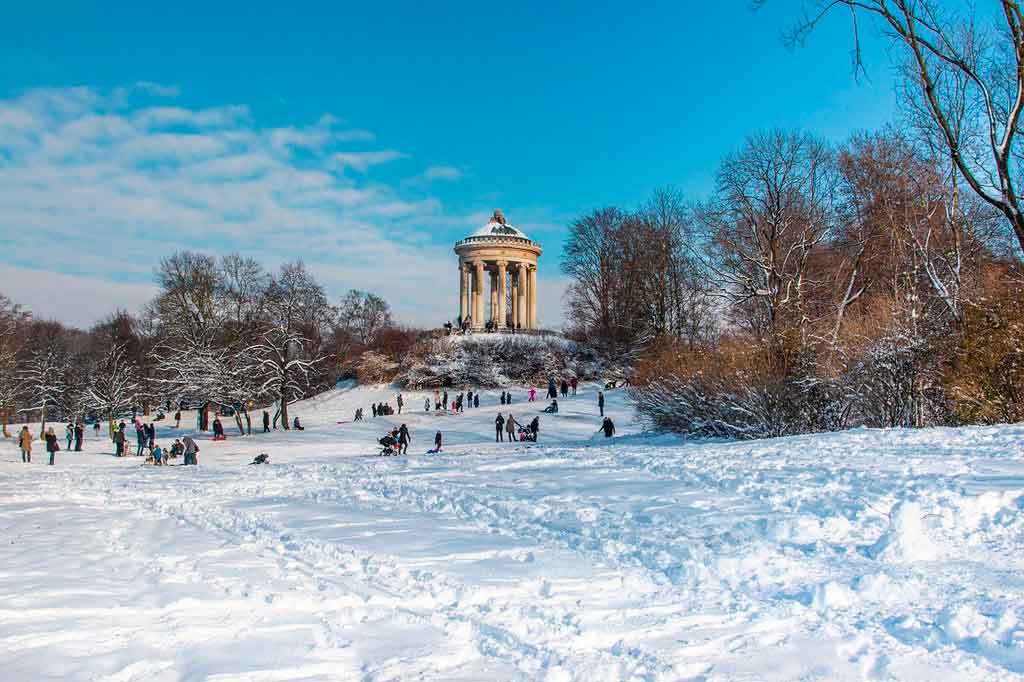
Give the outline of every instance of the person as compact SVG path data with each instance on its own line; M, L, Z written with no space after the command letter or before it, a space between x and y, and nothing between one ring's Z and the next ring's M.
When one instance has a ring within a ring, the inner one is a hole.
M94 421L94 425L93 429L95 438L99 438L101 426L100 428L100 422L97 416Z
M500 403L501 405L505 405L505 391L503 390L500 395Z
M548 387L547 397L551 399L557 398L557 391L555 379L552 377L549 378Z
M74 424L70 422L65 426L66 432L67 445L66 448L67 450L71 450L74 436Z
M362 419L362 408L357 408L354 415L353 421L361 421Z
M508 437L508 442L513 443L516 441L517 423L510 412L505 423L505 427Z
M197 454L199 451L199 447L190 436L185 436L182 440L184 447L184 465L198 465Z
M296 415L293 420L293 429L301 431L305 430L303 429L305 428L301 425L299 417Z
M468 391L467 394L467 403L468 407L472 408L474 403L473 402L474 395L472 391Z
M399 448L399 454L407 454L409 445L411 441L411 435L405 423L400 426L398 438Z
M222 423L218 417L214 417L213 426L214 439L222 440L226 439L224 432Z
M175 439L174 443L171 447L170 454L170 458L177 458L183 455L184 451L184 446L180 439Z
M535 400L536 394L537 392L535 387L531 387L529 393L529 397L528 402L534 402Z
M539 432L539 417L535 416L529 425L529 430L531 435L531 439L535 442L537 441Z
M435 389L434 396L434 407L435 411L439 411L441 406L440 397L440 391Z
M442 408L447 412L449 403L449 398L447 390L445 388L442 395Z
M136 456L142 456L147 441L146 439L145 430L140 422L135 422L136 433L137 437L137 449Z
M398 443L395 432L388 432L378 441L383 447L378 456L387 456L396 454L394 448Z
M54 465L55 455L60 449L58 439L52 427L48 427L45 436L46 448L49 455L49 465Z
M24 425L19 435L19 446L21 450L22 459L23 463L31 463L31 455L33 438L27 426Z
M558 405L557 400L553 400L549 406L543 410L546 413L558 413L559 409Z
M154 465L158 466L162 466L163 462L163 452L158 444L154 443L152 450L152 456L154 461Z
M442 435L441 431L437 431L434 438L435 448L434 452L441 452L442 448Z
M378 416L378 412L376 403L371 403L372 416L375 418Z
M456 412L461 413L464 411L464 394L460 393L457 398Z
M397 396L396 401L398 410L398 414L401 414L404 403L403 395L400 392Z
M425 397L424 406L425 412L429 413L430 409L430 401L429 397Z
M479 398L479 392L477 392L474 396L474 400L473 404L474 408L479 408L480 401Z
M564 398L568 396L569 386L567 381L563 378L561 382L561 396Z
M573 396L577 395L578 380L575 376L570 379L570 384Z
M598 391L598 403L600 414L600 416L604 416L604 410L605 400L604 396L603 391Z
M82 446L84 438L84 425L82 422L78 422L75 426L75 452L82 452Z
M615 432L615 427L613 421L608 417L604 417L602 425L602 429L606 438L609 438L613 436Z
M114 435L114 440L116 451L115 453L117 457L123 457L125 453L125 434L124 429L125 425L123 421L115 428Z
M176 429L180 428L181 414L180 410L179 410L175 412L175 427Z
M499 413L495 418L496 438L496 442L503 441L504 430L505 420L503 416Z
M146 428L146 433L148 442L147 444L149 449L152 451L155 444L155 424L151 422Z
M270 416L268 410L263 410L262 417L263 433L270 433Z
M512 403L512 394L510 391L506 393L506 405L511 405Z

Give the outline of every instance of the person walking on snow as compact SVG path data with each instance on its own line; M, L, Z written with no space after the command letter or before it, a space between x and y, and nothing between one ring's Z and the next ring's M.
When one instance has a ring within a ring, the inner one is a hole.
M512 414L510 412L505 423L505 429L508 436L508 441L512 443L516 442L516 427L518 426Z
M479 398L479 392L477 392L474 396L474 402L473 404L474 408L479 408L480 401Z
M371 403L372 416L375 418L378 416L378 411L376 403Z
M176 429L180 428L181 414L180 410L179 410L175 412L175 427Z
M575 376L571 378L570 384L573 396L577 395L578 380Z
M399 453L407 455L408 449L411 442L411 436L406 424L402 424L399 429L398 439L399 447Z
M46 432L45 439L47 452L49 453L49 460L48 464L53 467L54 463L55 455L60 449L58 439L52 427L49 427Z
M536 393L537 393L536 388L532 387L531 386L529 393L529 397L528 402L533 402L535 401Z
M605 400L603 392L599 390L598 395L598 403L600 414L600 416L604 417L604 410Z
M606 438L609 438L613 436L615 432L615 427L613 422L609 417L605 417L602 424L602 429Z
M19 445L21 452L23 463L31 463L31 455L33 438L27 426L24 425L19 435Z
M449 398L447 390L444 390L442 397L442 407L444 411L448 411Z
M555 379L552 377L549 378L548 387L547 398L552 399L557 399L557 391Z
M197 465L197 454L200 448L190 436L185 436L182 440L184 447L184 465Z
M74 438L74 425L69 422L66 426L66 434L67 444L66 449L71 450L73 438Z
M397 395L396 401L398 410L396 411L399 415L402 413L402 409L404 404L404 400L401 393Z
M496 442L500 442L503 441L504 430L505 420L503 416L499 413L495 418L496 438Z
M262 414L262 418L263 432L268 434L270 431L270 416L268 411L264 410Z
M561 384L561 396L564 398L568 396L569 387L568 382L564 379L562 379Z

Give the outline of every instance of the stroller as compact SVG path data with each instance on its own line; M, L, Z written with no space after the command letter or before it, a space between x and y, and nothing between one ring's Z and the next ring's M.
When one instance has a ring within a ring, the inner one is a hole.
M387 434L378 441L382 448L378 456L393 456L397 455L397 449L398 441L391 434Z

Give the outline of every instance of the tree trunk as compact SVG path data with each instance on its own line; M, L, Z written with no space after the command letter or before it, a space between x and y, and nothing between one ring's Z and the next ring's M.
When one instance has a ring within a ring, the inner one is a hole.
M251 418L247 408L244 413L246 425L246 435L251 435Z
M41 408L40 419L41 417L41 422L40 439L45 439L46 419L46 410L45 405Z
M282 381L280 394L282 422L282 426L284 430L290 430L290 422L289 424L287 405L288 407L287 384L287 377L285 376Z
M241 419L241 415L239 410L235 410L234 415L237 427L240 433L240 436L246 436Z

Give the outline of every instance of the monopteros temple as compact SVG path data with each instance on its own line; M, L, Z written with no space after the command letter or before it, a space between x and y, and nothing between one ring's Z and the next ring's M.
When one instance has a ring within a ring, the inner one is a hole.
M541 247L520 230L508 223L500 210L495 211L489 222L470 236L456 243L454 249L459 258L460 320L466 328L478 330L489 328L496 331L537 329L537 263L542 251ZM485 294L485 281L489 286L489 292Z

